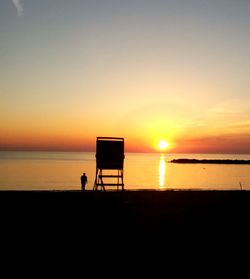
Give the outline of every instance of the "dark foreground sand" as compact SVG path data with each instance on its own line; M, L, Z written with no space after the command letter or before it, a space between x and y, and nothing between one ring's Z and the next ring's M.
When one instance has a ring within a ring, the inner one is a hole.
M34 247L49 247L58 246L62 249L69 247L78 247L81 253L89 247L93 250L105 246L103 251L107 252L111 246L119 251L130 250L138 247L147 250L150 246L171 253L181 250L188 254L193 252L202 253L210 253L212 257L221 252L225 255L236 249L235 255L242 257L242 253L249 253L250 230L249 226L250 216L250 191L126 191L122 192L66 191L0 191L1 219L1 232L13 242L25 245L30 239L34 239Z
M211 278L218 275L218 266L221 271L221 278L225 278L225 272L231 275L231 269L235 267L238 279L239 272L248 267L250 230L249 226L250 216L250 191L126 191L122 192L36 191L0 191L1 228L1 255L12 267L6 271L20 274L20 270L31 271L35 268L35 277L44 272L46 277L51 274L47 267L53 267L57 279L59 271L63 273L68 269L70 279L75 270L80 271L84 278L98 273L110 275L111 270L117 278L129 277L136 275L139 279L151 269L153 279L160 270L163 277L170 277L170 269L173 274L184 274L184 276L197 274L201 278L210 274ZM21 262L21 269L16 264ZM118 273L114 268L119 267Z

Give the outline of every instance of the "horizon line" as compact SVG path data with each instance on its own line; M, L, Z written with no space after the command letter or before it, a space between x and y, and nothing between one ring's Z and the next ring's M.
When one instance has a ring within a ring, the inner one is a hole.
M215 152L177 152L159 151L126 151L123 153L149 153L156 154L154 153L163 154L169 154L167 155L176 154L214 154L219 155L217 154L226 155L250 155L250 153L249 152L243 153L245 152L219 152L221 153ZM97 151L95 150L72 150L66 149L68 150L54 149L55 150L49 149L42 149L44 150L38 149L0 149L0 152L66 152L72 152L78 153L76 152L90 153L94 153Z

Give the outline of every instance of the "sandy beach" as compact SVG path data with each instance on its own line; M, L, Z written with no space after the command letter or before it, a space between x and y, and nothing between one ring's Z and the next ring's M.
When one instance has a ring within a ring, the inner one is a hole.
M147 273L149 268L162 272L178 274L187 271L183 266L188 266L188 272L197 273L201 265L207 267L201 272L218 274L218 266L222 269L222 262L226 263L229 272L228 259L236 268L236 264L248 259L249 247L249 233L250 191L243 191L152 191L128 191L123 192L71 191L0 191L1 235L6 248L3 255L9 255L10 262L22 260L39 264L42 270L49 265L55 267L55 262L59 262L68 267L68 262L72 265L76 264L84 274L88 271L94 273L99 270L98 266L101 265L113 270L113 265L120 267L119 275L124 272L134 274L135 270Z
M14 230L26 230L32 229L33 233L44 231L45 235L49 232L60 235L69 233L68 237L74 237L82 239L107 239L140 240L145 239L159 241L173 239L183 242L192 239L216 241L220 239L224 241L248 238L249 229L250 191L196 191L126 191L122 192L110 191L105 192L93 191L0 191L2 221L7 226L8 222Z

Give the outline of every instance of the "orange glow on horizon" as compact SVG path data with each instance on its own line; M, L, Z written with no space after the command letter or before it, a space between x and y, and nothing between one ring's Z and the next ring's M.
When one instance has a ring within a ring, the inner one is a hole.
M192 138L187 135L183 135L182 137L160 137L155 134L152 135L144 133L140 137L140 133L133 137L128 131L126 134L118 133L98 133L97 135L93 135L93 133L88 133L88 136L80 135L75 132L69 135L47 133L43 132L37 133L25 132L7 132L2 134L0 140L0 150L18 150L57 151L85 151L94 152L96 148L96 136L111 136L124 137L125 141L125 152L137 152L141 153L154 152L189 153L235 153L248 154L250 153L249 140L249 135L244 135L240 136L236 135L223 135L215 137L211 136Z

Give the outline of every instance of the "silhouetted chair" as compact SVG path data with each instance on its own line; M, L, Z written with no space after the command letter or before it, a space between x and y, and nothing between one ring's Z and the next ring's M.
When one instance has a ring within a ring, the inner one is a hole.
M121 187L122 190L124 190L123 173L124 157L125 159L124 152L124 138L106 137L97 137L96 146L96 175L93 189L97 191L99 187L105 191L105 186L116 186L117 190ZM116 182L113 181L115 178Z

